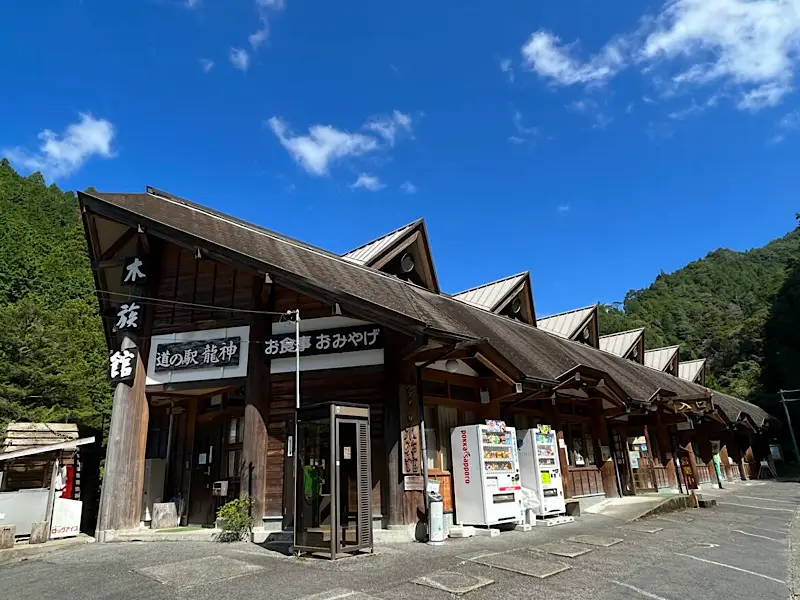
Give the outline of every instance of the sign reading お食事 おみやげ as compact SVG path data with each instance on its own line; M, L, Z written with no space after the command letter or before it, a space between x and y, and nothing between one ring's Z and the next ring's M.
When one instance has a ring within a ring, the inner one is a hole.
M375 325L361 325L332 329L324 329L309 331L301 331L299 338L299 348L301 356L313 356L361 351L383 348L382 327ZM296 356L297 346L295 333L289 332L283 334L273 335L265 343L264 354L267 359L289 358Z
M237 336L228 338L219 338L203 340L191 340L167 343L160 343L156 345L155 372L172 371L194 369L215 368L239 365L241 338Z

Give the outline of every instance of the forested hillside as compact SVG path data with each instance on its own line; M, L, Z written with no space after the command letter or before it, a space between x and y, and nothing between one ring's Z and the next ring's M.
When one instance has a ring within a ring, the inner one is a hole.
M110 412L111 389L105 378L105 345L77 201L73 193L60 191L55 185L47 187L41 175L36 173L26 178L18 175L4 159L0 164L0 431L8 421L21 419L37 421L74 422L99 427L105 414L106 423Z
M707 357L711 386L766 405L779 388L800 387L800 366L798 348L800 317L797 313L800 296L800 272L797 267L800 256L800 227L763 247L744 252L736 252L725 249L717 250L671 274L661 273L649 288L629 292L621 304L601 307L600 327L603 334L644 326L648 349L673 344L681 344L681 360Z

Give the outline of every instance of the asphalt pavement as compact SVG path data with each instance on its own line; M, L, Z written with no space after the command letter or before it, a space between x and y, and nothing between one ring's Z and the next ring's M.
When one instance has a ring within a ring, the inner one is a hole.
M286 557L248 543L225 544L202 542L153 542L83 545L0 567L0 597L24 600L125 598L129 600L237 599L350 600L452 599L456 593L467 600L536 599L581 599L613 600L644 598L655 600L745 599L780 600L791 598L792 571L800 575L800 483L740 482L723 491L705 492L704 497L716 497L719 506L707 509L686 510L631 523L599 515L585 515L572 524L553 527L538 526L531 532L506 532L495 538L482 537L450 541L439 547L416 544L381 546L375 554L332 562L319 559Z

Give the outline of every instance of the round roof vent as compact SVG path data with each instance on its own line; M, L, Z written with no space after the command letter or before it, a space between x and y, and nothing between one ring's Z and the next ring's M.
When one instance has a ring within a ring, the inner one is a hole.
M401 258L400 263L400 267L402 272L406 274L412 272L415 267L415 262L413 256L409 253L405 253Z

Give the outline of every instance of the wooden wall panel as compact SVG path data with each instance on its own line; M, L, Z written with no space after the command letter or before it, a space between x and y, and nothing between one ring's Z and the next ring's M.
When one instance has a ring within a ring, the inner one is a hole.
M301 406L336 401L370 405L373 484L373 510L377 516L381 510L381 482L385 476L385 447L383 438L384 424L384 396L384 372L383 366L301 373ZM294 373L273 375L270 387L271 400L269 413L267 457L266 514L271 517L283 516L284 466L284 452L287 424L293 416L295 400L295 384Z

